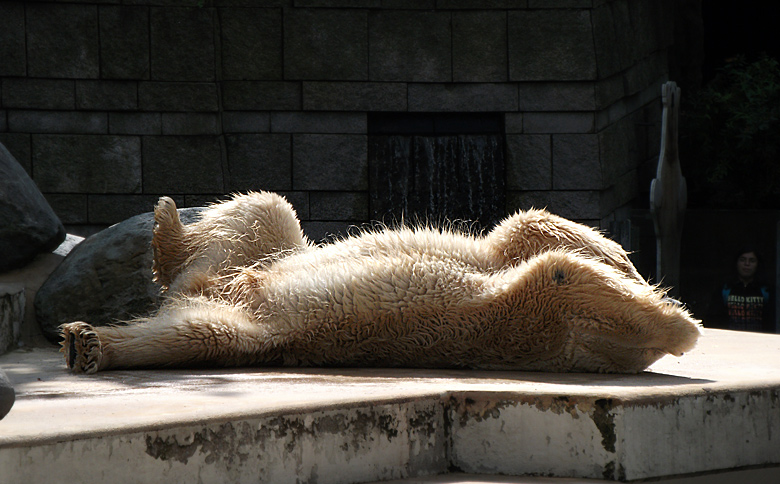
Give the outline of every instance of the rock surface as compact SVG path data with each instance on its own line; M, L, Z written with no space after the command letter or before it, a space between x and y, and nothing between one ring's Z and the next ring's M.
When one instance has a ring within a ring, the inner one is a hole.
M39 253L53 250L66 238L65 230L61 222L28 174L4 146L0 143L0 272L23 266Z
M150 245L154 221L150 212L138 215L106 229L86 239L74 248L40 288L35 296L35 313L44 336L52 342L59 342L58 326L65 323L82 320L95 325L102 325L146 315L158 304L160 296L159 286L152 282L151 270L153 253ZM183 223L190 223L196 220L202 208L189 208L179 210Z
M15 399L15 392L11 383L6 374L0 368L0 420L7 415L14 403Z
M4 353L15 346L19 340L21 332L21 325L24 319L25 307L25 289L23 284L16 284L0 283L0 354Z
M64 242L56 249L49 253L38 254L32 261L20 268L0 273L0 289L3 285L20 286L24 287L24 304L23 308L24 316L22 321L20 335L15 347L33 347L46 345L50 343L44 339L35 317L34 300L38 290L73 248L85 239L79 236L68 234Z

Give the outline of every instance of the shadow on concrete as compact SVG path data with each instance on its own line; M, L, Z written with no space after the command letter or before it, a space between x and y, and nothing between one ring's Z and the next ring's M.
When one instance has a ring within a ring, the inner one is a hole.
M647 371L637 374L550 373L546 372L530 372L396 368L349 368L285 367L261 368L249 367L245 368L206 369L174 369L111 371L80 378L101 378L118 385L142 388L159 388L186 385L188 391L214 391L215 387L242 382L249 384L253 382L277 385L369 385L396 384L404 382L429 383L443 386L448 383L467 384L492 384L535 383L555 385L601 387L643 387L693 385L702 385L716 382L714 380L697 378Z

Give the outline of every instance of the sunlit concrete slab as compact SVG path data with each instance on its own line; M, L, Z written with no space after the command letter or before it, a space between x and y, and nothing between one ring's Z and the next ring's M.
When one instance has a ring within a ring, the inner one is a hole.
M697 349L681 358L665 357L641 375L619 375L368 369L264 368L190 370L116 371L87 376L69 374L55 348L20 349L0 357L0 364L14 383L18 401L0 425L0 482L289 482L352 483L446 475L537 476L615 481L689 475L780 464L780 336L707 330Z

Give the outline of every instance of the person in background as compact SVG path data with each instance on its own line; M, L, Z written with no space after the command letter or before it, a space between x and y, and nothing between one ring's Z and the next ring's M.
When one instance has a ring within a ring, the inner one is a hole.
M775 313L774 290L771 285L761 281L758 276L761 257L758 251L752 245L741 248L735 260L736 270L736 278L724 284L716 294L710 308L710 315L705 325L709 327L732 330L775 333Z

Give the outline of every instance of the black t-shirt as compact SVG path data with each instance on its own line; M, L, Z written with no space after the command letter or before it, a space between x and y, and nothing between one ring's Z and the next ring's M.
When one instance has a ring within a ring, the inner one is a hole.
M745 284L741 280L724 284L712 304L710 319L707 326L725 329L746 331L775 333L774 293L769 285L756 282Z

